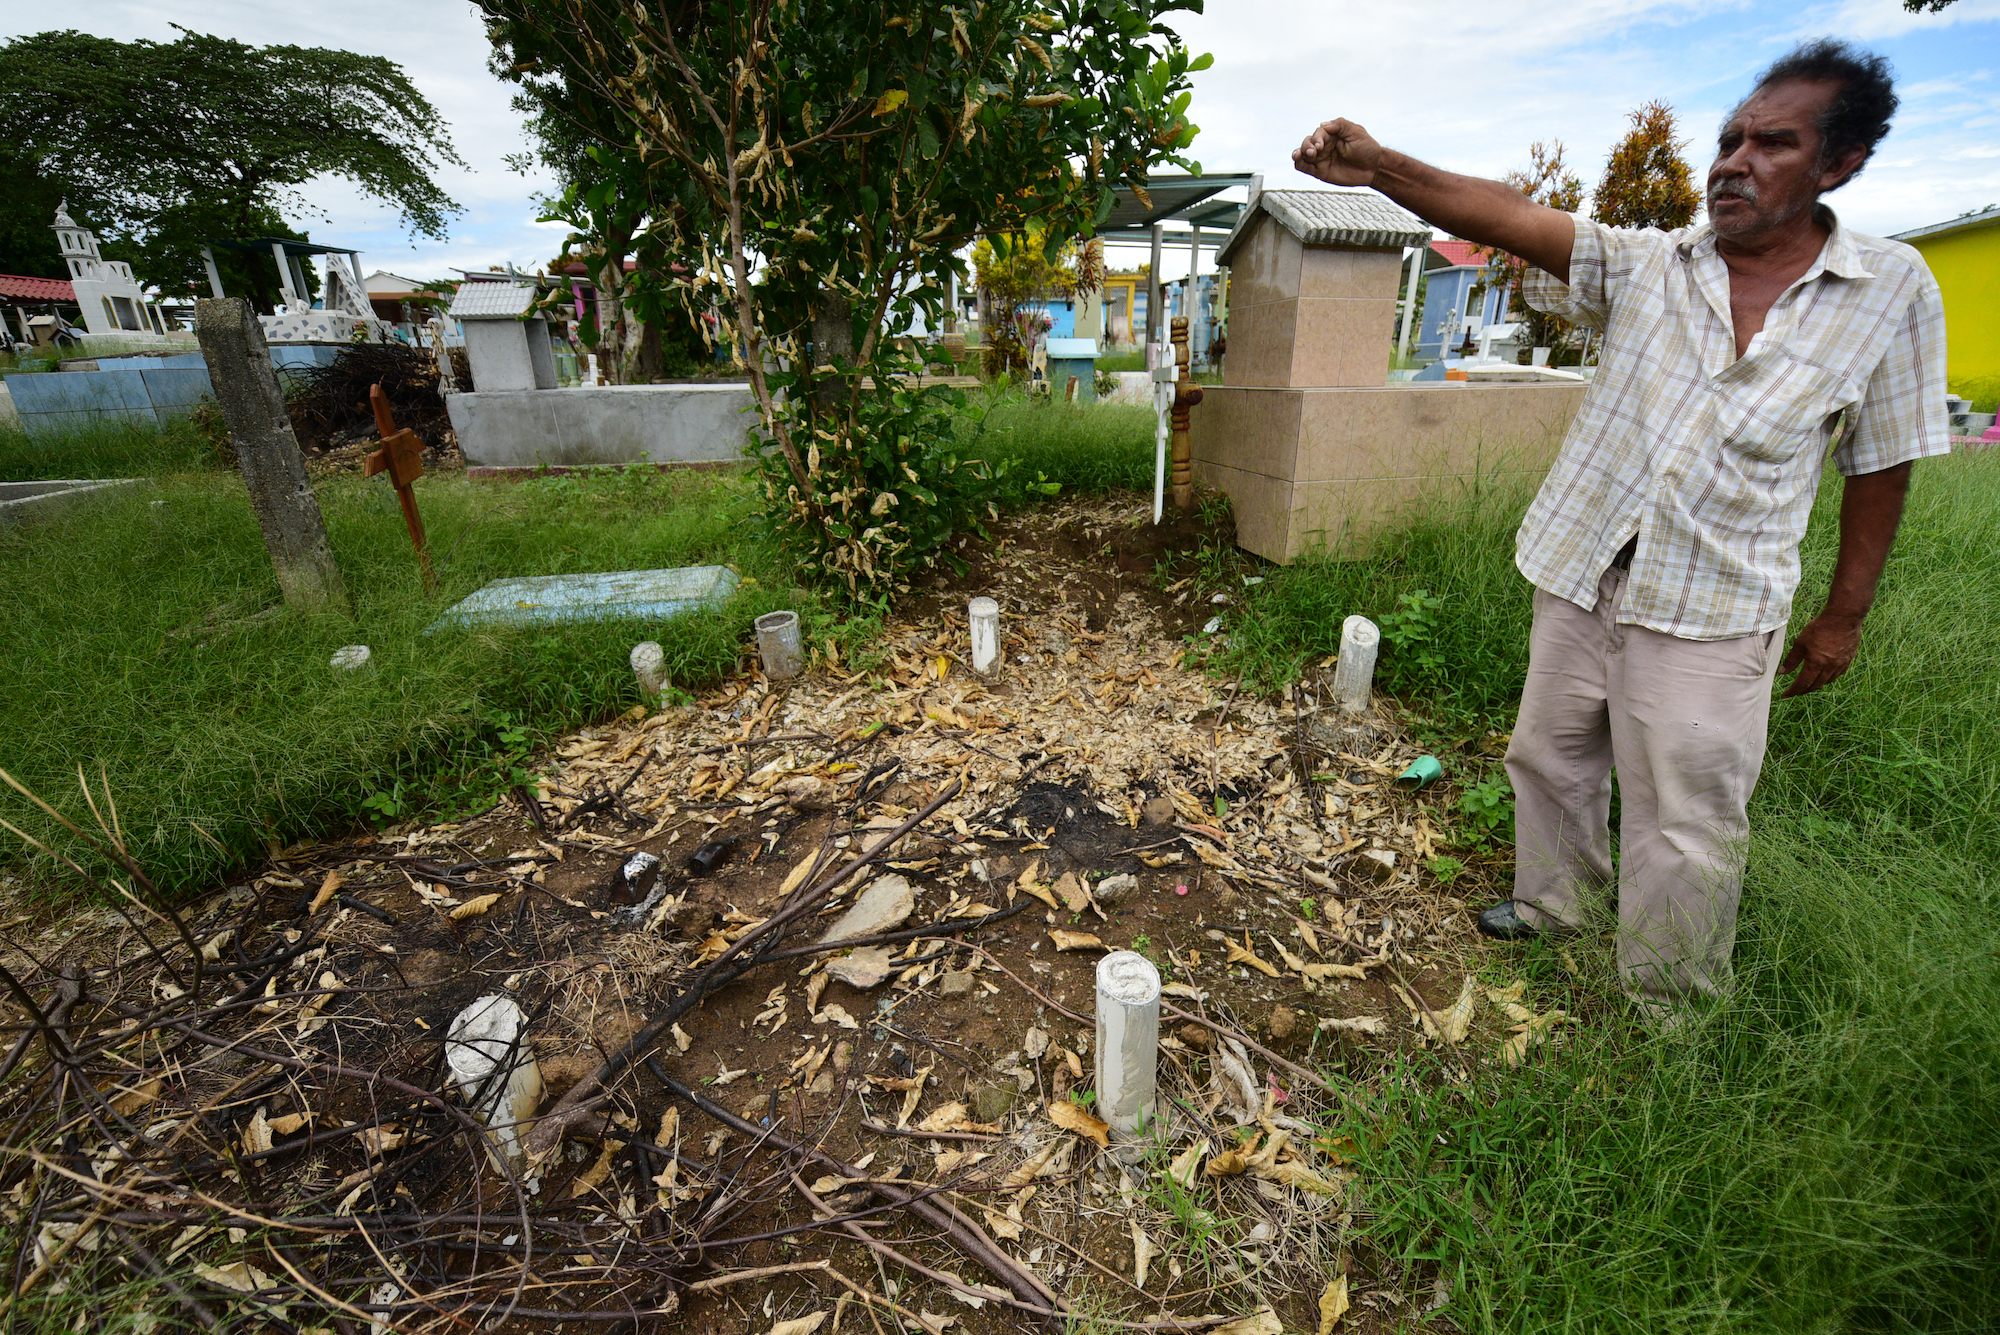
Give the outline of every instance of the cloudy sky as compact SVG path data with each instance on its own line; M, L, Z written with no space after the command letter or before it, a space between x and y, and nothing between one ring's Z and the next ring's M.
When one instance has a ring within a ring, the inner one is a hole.
M1897 0L1841 0L1805 5L1747 0L1496 0L1473 4L1418 0L1392 5L1282 0L1209 0L1206 13L1177 23L1193 50L1214 54L1215 66L1198 78L1192 115L1203 131L1193 151L1209 171L1262 171L1271 187L1293 180L1289 152L1315 123L1340 114L1359 121L1385 142L1455 170L1494 175L1523 164L1531 141L1559 138L1588 185L1633 106L1658 97L1677 108L1701 164L1721 117L1758 69L1801 37L1838 34L1884 52L1896 66L1904 101L1894 130L1864 175L1833 199L1849 224L1879 235L1938 221L2000 200L2000 0L1961 0L1938 16L1909 16ZM541 265L558 250L564 230L535 222L531 194L543 183L510 172L502 159L525 146L504 85L486 73L482 26L461 0L344 0L340 4L274 6L263 0L105 0L60 14L26 0L0 0L0 36L70 25L107 37L173 40L172 23L246 42L344 47L398 61L440 110L470 170L447 169L441 183L465 208L445 243L407 237L393 213L338 181L321 181L306 192L323 216L296 220L316 238L362 248L364 265L418 278L447 277L451 266Z

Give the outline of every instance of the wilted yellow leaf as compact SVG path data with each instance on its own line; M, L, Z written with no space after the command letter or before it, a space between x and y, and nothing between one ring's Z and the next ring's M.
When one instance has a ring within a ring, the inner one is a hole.
M1102 942L1095 934L1061 929L1050 929L1049 934L1059 951L1106 948Z
M1320 1323L1316 1335L1329 1335L1349 1308L1347 1276L1343 1275L1329 1283L1319 1301Z
M873 115L880 117L890 115L908 101L908 94L905 89L889 89L879 96L873 108Z
M344 881L337 871L328 871L309 908L310 914L317 914L327 903L333 899Z
M1255 968L1272 978L1279 977L1281 971L1257 955L1249 946L1249 937L1246 929L1242 946L1233 941L1228 941L1228 963L1243 963Z
M498 893L492 893L469 900L450 911L448 916L451 921L462 921L471 917L482 916L498 903L501 897Z
M1185 1189L1191 1190L1195 1185L1197 1175L1207 1150L1206 1139L1198 1139L1170 1163L1168 1176Z
M1055 1100L1048 1104L1047 1113L1051 1121L1060 1127L1091 1140L1101 1148L1108 1148L1108 1125L1080 1106L1067 1100Z

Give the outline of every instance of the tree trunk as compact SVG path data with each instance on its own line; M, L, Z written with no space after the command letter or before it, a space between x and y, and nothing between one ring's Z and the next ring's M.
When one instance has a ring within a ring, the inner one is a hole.
M261 327L248 302L239 298L203 298L196 303L196 333L285 602L307 610L349 611L347 595L327 537L323 519L292 428Z

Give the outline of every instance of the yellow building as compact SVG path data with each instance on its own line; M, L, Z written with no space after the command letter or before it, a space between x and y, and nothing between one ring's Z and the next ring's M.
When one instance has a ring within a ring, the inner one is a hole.
M1991 401L2000 390L2000 207L1989 207L1980 212L1894 236L1920 251L1941 289L1947 324L1948 381L1952 391L1980 404L1982 410L1991 410Z

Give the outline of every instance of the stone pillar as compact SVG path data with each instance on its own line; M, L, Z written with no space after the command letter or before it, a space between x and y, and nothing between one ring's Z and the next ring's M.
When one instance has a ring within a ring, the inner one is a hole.
M348 599L326 535L324 522L291 425L261 327L247 300L210 298L196 302L196 333L285 602L304 609L348 611Z

